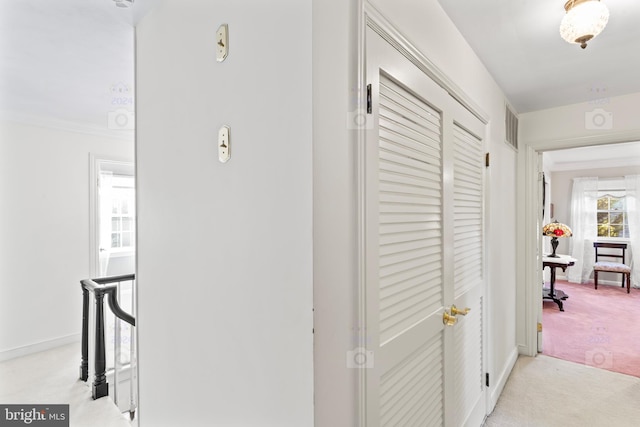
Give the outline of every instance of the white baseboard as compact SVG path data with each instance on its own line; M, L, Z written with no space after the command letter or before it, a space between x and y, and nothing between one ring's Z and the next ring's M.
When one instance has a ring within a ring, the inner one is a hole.
M511 372L517 360L518 356L518 349L514 348L511 352L503 369L494 385L492 383L490 396L489 407L487 413L489 414L493 411L502 392L505 386Z
M16 358L51 349L73 343L80 343L81 339L81 334L74 334L54 339L37 343L15 348L10 350L0 351L0 362ZM78 353L80 356L80 347L78 347Z

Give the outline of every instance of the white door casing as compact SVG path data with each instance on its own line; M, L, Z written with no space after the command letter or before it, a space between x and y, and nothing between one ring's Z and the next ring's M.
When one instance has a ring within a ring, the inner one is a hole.
M486 391L484 380L483 320L485 307L484 290L484 125L474 116L398 51L369 28L366 33L366 81L372 88L372 113L366 136L364 171L365 187L365 250L366 350L372 356L366 365L364 396L367 426L437 426L480 425L485 415ZM444 327L442 314L452 306L472 309L467 316L458 315L455 326Z

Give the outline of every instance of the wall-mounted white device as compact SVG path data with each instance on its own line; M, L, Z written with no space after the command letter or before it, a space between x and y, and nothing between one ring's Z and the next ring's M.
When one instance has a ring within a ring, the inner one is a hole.
M216 58L219 63L225 60L228 54L228 24L222 24L218 29L216 33Z
M230 127L225 125L220 128L218 136L218 153L220 162L225 163L230 159Z

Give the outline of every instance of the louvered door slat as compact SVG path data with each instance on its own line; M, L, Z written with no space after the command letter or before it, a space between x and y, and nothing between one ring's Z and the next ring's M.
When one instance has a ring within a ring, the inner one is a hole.
M483 163L482 140L454 123L454 243L454 271L469 271L465 266L472 265L477 269L475 278L467 274L455 274L454 293L458 296L483 278L482 263L483 207Z
M391 286L400 291L392 294L380 293L380 324L381 338L384 342L425 318L440 301L434 291L441 286L441 273L431 274L431 280L414 280L411 287L399 281L404 273L415 272L426 266L437 271L441 268L441 239L439 234L432 233L425 236L424 230L441 228L442 179L441 174L441 132L440 113L389 78L381 76L380 92L379 151L379 180L378 189L380 193L379 217L380 231L380 284L381 290ZM383 244L384 238L396 232L395 245ZM393 199L405 201L411 208L406 210L405 205L388 202ZM396 225L404 229L391 229L389 225Z
M406 426L406 415L419 415L412 420L413 425L427 426L436 425L441 425L443 404L442 397L443 384L442 371L429 369L430 366L439 366L442 362L442 342L441 335L437 335L433 340L423 346L382 376L380 387L380 426ZM429 418L434 415L440 420L433 425Z

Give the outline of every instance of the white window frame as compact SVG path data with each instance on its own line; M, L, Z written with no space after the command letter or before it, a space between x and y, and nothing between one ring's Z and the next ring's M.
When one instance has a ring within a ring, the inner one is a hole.
M598 182L598 200L602 197L608 195L619 197L626 197L625 183L623 178L601 178ZM598 240L602 241L629 242L629 237L620 237L598 236L598 230L596 230L596 235ZM627 228L628 226L628 219L626 207L626 200L625 203L625 210L623 211L627 220ZM597 212L604 212L602 211L597 209ZM598 222L596 220L596 227L598 226Z
M123 224L122 218L130 218L131 229L126 231L127 232L131 233L131 244L127 246L122 246L115 247L111 246L111 256L115 257L122 256L130 256L135 250L135 224L136 220L135 203L135 180L133 176L123 175L113 175L113 182L114 196L112 200L122 202L125 198L128 199L128 212L125 216L120 212L114 213L112 209L111 223L113 223L113 219L116 218L120 219L120 224ZM128 190L132 192L131 197L120 197L116 198L116 193L122 193ZM116 231L111 228L111 235L119 232L121 244L123 239L122 238L125 231L121 229Z
M101 171L111 171L116 175L125 175L135 177L135 167L133 162L127 159L117 158L91 153L89 155L89 177L90 181L89 190L89 245L90 263L89 268L91 277L99 277L100 273L100 259L99 244L100 240L99 219L99 199L98 182ZM135 255L135 248L130 250L111 253L110 257L122 257Z

